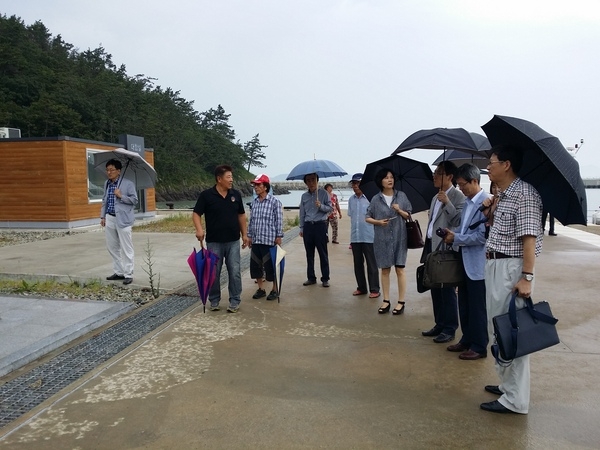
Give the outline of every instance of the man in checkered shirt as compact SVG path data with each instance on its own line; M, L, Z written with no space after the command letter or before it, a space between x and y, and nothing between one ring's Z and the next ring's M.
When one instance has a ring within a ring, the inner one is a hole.
M278 291L275 280L273 263L270 254L271 247L281 244L283 233L283 212L281 202L270 193L270 181L267 175L259 174L251 183L254 187L257 196L252 202L250 219L248 226L248 236L251 249L250 271L251 277L257 280L258 288L253 298L258 299L266 296L269 301L278 299ZM266 280L272 282L272 287L268 297L263 286L263 272Z
M493 317L508 312L509 303L513 292L518 290L517 308L525 306L523 299L532 295L535 258L541 253L543 234L541 225L542 207L542 200L537 190L517 176L522 164L523 152L518 148L510 146L498 146L493 148L488 167L490 180L496 183L500 192L498 205L495 211L492 225L486 247L486 263L485 272L486 298L489 330ZM500 379L500 385L487 385L484 390L501 396L498 400L481 404L481 409L492 412L527 414L530 400L530 378L529 355L513 359L512 365L502 366L496 363L496 369Z

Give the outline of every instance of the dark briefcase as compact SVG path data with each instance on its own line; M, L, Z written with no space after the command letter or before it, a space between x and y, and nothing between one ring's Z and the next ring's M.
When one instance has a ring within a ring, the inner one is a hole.
M560 342L555 325L559 319L553 317L549 304L545 301L534 304L531 298L525 298L526 306L517 310L515 301L518 294L514 293L509 304L509 312L492 318L496 343L492 345L492 353L499 363L504 362L556 345Z

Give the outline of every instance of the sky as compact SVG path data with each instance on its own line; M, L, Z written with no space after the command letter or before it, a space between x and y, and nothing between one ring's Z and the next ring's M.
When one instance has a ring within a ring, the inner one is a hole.
M77 0L0 0L0 13L19 16L28 26L39 19L51 32L82 51L103 47L117 65L125 64L129 75L143 74L156 79L156 85L175 89L200 112L222 105L239 140L246 143L258 132L266 157L266 168L251 168L254 173L265 173L272 177L288 173L297 163L314 158L334 161L351 174L364 171L366 163L389 156L404 139L417 130L440 127L459 128L484 134L481 127L496 114L527 119L560 139L567 148L585 139L577 155L583 177L600 177L600 82L600 7L597 0L504 0L498 3L479 0L249 0L104 0L100 3ZM403 155L431 163L440 153L434 150L415 150Z

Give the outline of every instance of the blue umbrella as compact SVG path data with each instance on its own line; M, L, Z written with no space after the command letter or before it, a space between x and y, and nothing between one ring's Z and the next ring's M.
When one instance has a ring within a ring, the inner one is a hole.
M334 162L327 160L315 160L317 159L303 162L294 167L287 177L286 180L303 180L305 175L316 173L321 178L347 175L347 172Z
M278 244L270 248L271 261L272 261L274 269L274 277L276 281L277 285L278 302L279 304L279 297L281 292L281 288L285 265L285 257L286 253Z

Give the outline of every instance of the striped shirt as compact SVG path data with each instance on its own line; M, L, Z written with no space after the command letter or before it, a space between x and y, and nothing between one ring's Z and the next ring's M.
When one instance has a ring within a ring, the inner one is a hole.
M370 204L369 200L367 198L363 193L359 198L355 193L348 199L348 210L347 214L351 221L351 232L350 243L374 243L374 225L369 223L365 222L367 210Z
M486 247L488 252L499 252L517 258L523 258L523 244L522 237L527 236L536 236L535 255L538 256L542 248L543 233L541 224L542 210L542 198L534 187L517 177L507 189L499 194L499 199Z
M247 233L253 244L260 244L274 246L276 237L283 237L283 214L282 203L275 197L268 193L265 198L261 200L260 197L256 197L252 203Z

